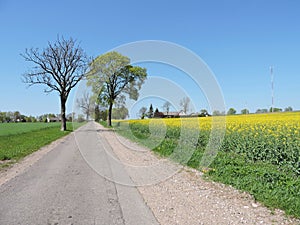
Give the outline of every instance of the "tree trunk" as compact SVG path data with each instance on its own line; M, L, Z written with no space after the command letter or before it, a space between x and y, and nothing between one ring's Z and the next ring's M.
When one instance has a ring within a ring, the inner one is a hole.
M88 111L86 115L86 120L89 121L90 116L90 112Z
M112 111L113 103L111 103L113 102L109 103L108 118L108 126L112 126L111 120L112 116Z
M66 103L66 98L63 96L60 97L61 99L60 98L61 102L61 131L66 131L66 115L65 117L66 105L65 107Z

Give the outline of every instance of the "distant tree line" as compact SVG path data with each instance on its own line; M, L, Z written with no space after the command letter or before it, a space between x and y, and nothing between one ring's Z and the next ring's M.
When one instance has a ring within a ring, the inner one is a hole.
M161 118L168 117L168 115L170 108L171 104L169 102L165 102L162 108L166 111L164 112L160 112L157 107L154 111L153 105L151 103L149 109L146 108L148 107L141 107L138 113L138 115L141 119L148 118ZM289 106L290 107L286 107L283 111L281 108L257 109L255 113L257 114L261 113L282 112L292 112L293 108ZM202 117L211 116L206 109L201 109L200 112L196 113L192 113L183 115L177 115L173 117ZM223 111L219 111L217 110L213 111L212 115L215 116L233 115L238 114L237 110L233 108L229 108L227 112ZM250 114L249 110L245 108L241 110L239 114Z
M49 118L58 118L58 120L59 122L60 114L56 114L52 113L44 114L37 116L27 116L22 114L18 111L9 111L7 112L0 112L0 123L5 123L16 122L14 123L21 122L50 122L46 119ZM74 116L74 113L71 113L67 115L67 121L72 121Z
M180 105L184 108L178 112L170 112L171 103L167 101L163 104L162 108L164 109L164 112L159 111L158 107L154 109L153 105L151 103L149 108L148 110L146 106L141 107L139 111L137 116L141 118L141 119L145 119L146 117L150 119L153 118L167 118L176 117L174 118L183 117L202 117L211 116L206 109L203 109L198 113L185 114L188 112L188 107L190 102L189 98L183 98L180 103Z
M152 118L157 118L170 117L171 115L169 115L172 105L169 101L165 101L165 102L162 106L164 112L160 112L158 108L155 108L155 111L152 104L151 103L149 109L146 109L148 108L144 106L139 110L138 115L141 119L144 119L145 117ZM190 108L189 106L190 104L190 98L186 97L185 97L181 99L179 104L182 107L180 111L181 112L185 115L186 115ZM174 116L174 111L172 114L172 117ZM179 115L175 115L175 117L179 117Z
M18 111L10 111L6 112L0 112L0 121L1 123L8 122L6 123L13 122L36 122L37 120L37 118L33 116L26 116L22 114Z
M264 113L281 112L292 112L293 110L293 109L290 105L288 108L287 106L284 110L281 108L272 108L272 107L269 109L264 108L262 109L257 109L255 113L257 114ZM217 110L212 113L215 116L226 115L233 115L237 114L237 110L233 108L229 108L226 114L225 111L221 112ZM249 114L250 112L247 108L241 110L240 114Z
M10 111L6 112L0 112L0 121L1 123L8 122L6 123L13 122L36 122L38 121L37 117L31 116L27 116L22 114L18 111Z

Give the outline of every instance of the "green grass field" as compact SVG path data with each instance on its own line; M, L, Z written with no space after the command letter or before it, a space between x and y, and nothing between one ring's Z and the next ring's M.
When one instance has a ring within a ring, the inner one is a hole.
M42 147L52 142L57 139L66 135L73 131L73 125L75 129L84 124L85 123L68 123L67 126L68 130L63 132L60 129L61 123L2 123L0 126L0 161L14 162L32 153ZM2 163L2 167L7 164Z
M3 136L14 135L19 134L26 133L38 130L45 129L53 127L59 127L60 125L60 123L3 123L1 124L0 125L0 137Z

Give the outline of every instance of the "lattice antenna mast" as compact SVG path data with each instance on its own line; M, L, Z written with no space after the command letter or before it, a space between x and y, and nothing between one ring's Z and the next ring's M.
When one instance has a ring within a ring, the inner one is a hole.
M274 111L274 77L273 70L273 66L270 66L271 83L271 88L272 100L271 104L272 102L271 107L273 113Z

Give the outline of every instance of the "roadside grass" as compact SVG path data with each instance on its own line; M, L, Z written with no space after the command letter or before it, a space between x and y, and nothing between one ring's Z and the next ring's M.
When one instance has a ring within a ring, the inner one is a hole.
M203 155L209 133L200 133L200 135L197 146L192 156L188 162L184 164L190 167L200 170L204 173L204 178L230 185L240 190L250 193L255 199L271 209L279 208L283 210L289 215L300 218L300 176L288 167L272 165L274 164L260 160L253 161L247 158L245 154L231 151L221 150L218 154L209 168L200 168L199 164ZM132 123L130 129L122 129L122 127L115 123L114 128L119 134L131 140L147 147L151 146L155 141L155 136L150 138L150 132L148 126ZM161 143L151 150L163 157L170 157L172 160L172 153L178 143L178 135L170 129Z
M80 127L86 124L88 122L83 121L85 122L70 122L66 124L68 124L67 127L68 129L66 130L70 131L74 131Z
M261 162L253 162L245 160L245 158L239 155L229 152L219 152L217 156L211 165L209 170L203 171L206 178L232 186L240 190L250 193L255 199L271 209L278 208L284 210L287 215L291 215L297 218L300 218L300 177L286 170L280 170L275 166L269 163ZM200 160L201 156L197 159Z
M0 142L0 155L1 167L5 167L9 165L34 152L44 146L72 132L74 127L76 129L85 123L67 123L68 130L63 132L59 130L61 125L60 123L11 123L9 124L0 124L1 131ZM5 136L5 130L7 134Z
M106 128L112 128L107 125L107 121L99 121L100 124Z

